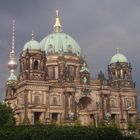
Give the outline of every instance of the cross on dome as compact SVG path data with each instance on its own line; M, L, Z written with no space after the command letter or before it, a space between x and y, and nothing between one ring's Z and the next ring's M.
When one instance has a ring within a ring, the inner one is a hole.
M31 37L32 35L32 40L34 40L34 38L35 34L33 30L32 31Z
M57 9L56 11L56 15L58 18L59 14L59 11Z
M119 48L116 48L116 53L119 53Z

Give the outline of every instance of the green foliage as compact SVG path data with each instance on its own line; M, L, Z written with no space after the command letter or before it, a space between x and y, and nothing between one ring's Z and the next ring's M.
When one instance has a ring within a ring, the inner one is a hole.
M51 125L56 126L57 124L56 125L56 120L51 120Z
M128 124L128 131L135 131L136 130L136 126L133 122L129 121Z
M99 123L99 128L103 128L106 127L105 121L103 120L102 119Z
M12 109L5 104L4 103L0 103L0 126L7 125L14 125L15 123L14 113L13 113Z
M115 122L115 120L111 120L110 125L109 126L113 128L117 128L117 126Z
M75 126L81 126L81 121L79 120L75 120Z
M80 140L78 139L85 140L122 140L123 138L122 134L121 133L118 129L114 128L98 128L82 126L57 126L49 125L45 126L41 125L33 126L27 126L21 125L23 126L12 126L14 127L8 126L0 127L0 140Z

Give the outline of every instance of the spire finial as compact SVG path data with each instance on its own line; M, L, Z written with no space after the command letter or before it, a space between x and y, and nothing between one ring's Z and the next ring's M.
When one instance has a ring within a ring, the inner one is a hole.
M32 40L34 40L34 36L35 36L33 29L32 31L32 35L31 33L32 37Z
M16 51L14 50L15 48L15 20L13 18L12 25L12 52Z
M116 48L116 53L119 53L119 48Z
M54 26L54 32L61 32L62 30L62 26L60 22L59 13L57 9L56 11L56 18Z
M57 9L56 11L56 17L60 16L59 15L59 11Z

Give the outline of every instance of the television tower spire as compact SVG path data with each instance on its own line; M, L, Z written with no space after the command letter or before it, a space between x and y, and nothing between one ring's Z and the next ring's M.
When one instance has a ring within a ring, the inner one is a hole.
M15 76L14 74L17 67L16 55L15 50L15 20L13 20L12 23L12 49L9 55L9 58L8 67L10 71L12 77Z

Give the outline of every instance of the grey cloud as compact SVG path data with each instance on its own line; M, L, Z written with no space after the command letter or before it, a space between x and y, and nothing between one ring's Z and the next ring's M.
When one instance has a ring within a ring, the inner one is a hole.
M0 2L0 42L0 63L1 67L0 72L0 99L2 100L4 96L5 89L5 85L7 78L9 74L7 66L8 59L8 55L10 50L11 36L12 34L11 21L14 16L16 20L16 51L18 56L22 50L23 46L27 41L31 39L31 34L32 28L35 32L37 41L40 41L47 35L53 31L53 26L55 15L55 10L58 9L59 10L63 27L63 31L71 35L80 45L84 53L85 53L88 64L93 77L97 76L99 70L101 69L107 74L107 66L111 58L115 52L115 48L119 47L121 52L121 53L125 54L129 61L132 62L133 70L133 78L136 83L138 89L140 90L139 73L140 67L139 58L140 46L139 48L140 40L140 14L140 1L138 0L133 1L131 0L91 0L82 1L80 0L72 0L68 1L64 0L30 0L26 1L20 0L5 0Z

